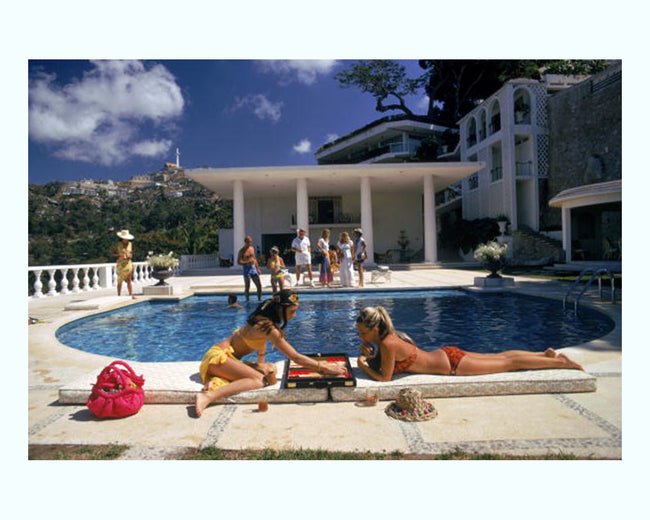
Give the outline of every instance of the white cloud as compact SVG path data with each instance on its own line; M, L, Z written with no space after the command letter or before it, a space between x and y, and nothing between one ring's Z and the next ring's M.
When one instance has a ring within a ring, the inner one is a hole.
M338 64L338 60L264 60L258 62L262 71L272 73L279 75L281 84L287 84L295 81L307 85L311 85L315 83L320 75L329 75Z
M303 154L310 153L312 150L312 143L307 139L302 139L298 144L293 146L293 150L298 153Z
M334 141L338 139L339 137L339 135L335 133L331 133L326 135L326 143L329 143Z
M36 73L29 80L29 136L35 141L53 146L55 156L72 160L112 165L124 162L133 154L147 155L145 143L149 143L149 154L154 149L152 140L142 140L142 146L134 145L143 123L163 124L181 115L185 102L180 88L171 74L164 66L156 64L148 67L140 61L121 60L117 61L92 61L93 68L80 78L65 85L56 84L56 75ZM157 150L163 150L165 141L159 141Z
M147 157L163 156L169 151L172 145L172 140L145 140L133 145L132 152L136 155Z
M272 102L264 94L257 94L236 98L233 110L235 110L246 107L251 108L254 114L261 120L268 119L274 122L278 122L281 118L283 102Z
M416 108L416 109L422 112L426 112L428 110L429 102L429 96L425 95L424 95L417 101Z

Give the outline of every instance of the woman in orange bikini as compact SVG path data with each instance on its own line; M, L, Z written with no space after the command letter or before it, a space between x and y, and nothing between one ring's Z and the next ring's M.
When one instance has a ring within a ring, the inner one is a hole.
M336 365L316 360L299 353L286 341L283 330L288 322L296 316L298 305L298 296L292 290L283 290L272 299L266 300L249 315L246 324L234 331L231 337L211 347L204 356L200 366L200 375L204 386L203 391L196 395L195 409L197 417L201 416L204 409L214 401L242 392L262 388L268 384L269 374L275 374L275 365L263 362L266 351L266 342L270 341L276 348L291 360L300 365L325 374L338 375L344 373L345 369ZM241 358L257 350L257 363L243 363Z
M427 352L419 349L408 335L395 330L389 314L383 307L368 307L361 311L356 321L356 326L360 337L363 342L357 364L369 377L379 381L391 381L394 375L403 372L427 374L456 375L464 376L506 372L521 370L552 369L574 369L583 370L582 366L550 348L541 353L513 350L492 354L483 354L463 351L452 345ZM373 343L379 346L378 355L373 355Z

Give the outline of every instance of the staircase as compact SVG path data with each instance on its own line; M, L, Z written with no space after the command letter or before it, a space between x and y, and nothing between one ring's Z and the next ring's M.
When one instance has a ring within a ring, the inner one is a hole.
M521 265L545 265L550 263L563 261L563 252L562 243L558 240L550 238L529 228L522 227L518 230L512 232L513 240L513 263Z

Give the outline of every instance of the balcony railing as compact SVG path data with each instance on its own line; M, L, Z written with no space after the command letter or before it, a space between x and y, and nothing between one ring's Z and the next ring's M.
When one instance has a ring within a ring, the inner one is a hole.
M117 286L117 275L115 263L102 263L99 264L61 265L28 267L28 296L35 298L49 297L68 294L92 291ZM151 274L153 270L147 262L133 262L134 267L133 282L138 283L153 280Z
M533 175L533 164L531 160L526 162L516 162L516 175L518 176L529 177Z

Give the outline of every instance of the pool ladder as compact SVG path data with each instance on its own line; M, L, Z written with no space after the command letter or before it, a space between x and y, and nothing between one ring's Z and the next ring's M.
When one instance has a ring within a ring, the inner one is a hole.
M580 299L597 277L601 301L603 301L603 295L602 278L603 274L608 274L610 279L611 291L611 303L615 303L615 283L614 276L611 270L607 268L594 269L589 267L582 270L565 295L563 299L563 308L566 312L566 307L569 297L573 291L580 283L583 277L591 271L592 275L584 287L574 300L574 313L578 315L578 307Z

